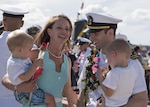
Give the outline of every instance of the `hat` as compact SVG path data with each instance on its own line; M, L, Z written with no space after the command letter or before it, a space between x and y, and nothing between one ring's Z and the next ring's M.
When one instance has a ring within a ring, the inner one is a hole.
M126 41L128 41L127 36L119 33L115 36L115 39L122 39Z
M26 32L31 35L34 35L40 32L42 28L40 25L34 25L30 26L29 28L27 28Z
M24 17L24 14L30 13L26 10L25 10L15 7L3 7L5 8L0 8L1 11L3 11L3 16L9 17L13 17L22 18Z
M79 40L79 45L84 45L82 44L89 43L90 45L91 41L89 39L82 37L80 37Z
M103 13L87 13L86 15L88 20L87 27L84 31L84 32L91 33L97 32L104 29L112 28L116 29L117 27L117 23L123 21L120 19L116 18L109 14Z

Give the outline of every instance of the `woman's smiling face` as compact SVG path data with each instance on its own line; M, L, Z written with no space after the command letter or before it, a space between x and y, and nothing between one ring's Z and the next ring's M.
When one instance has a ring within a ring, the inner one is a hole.
M66 43L66 41L70 38L71 32L71 30L69 22L64 18L59 18L53 25L51 29L49 27L48 31L50 35L51 41L55 42L54 41L57 43L64 43L62 44Z

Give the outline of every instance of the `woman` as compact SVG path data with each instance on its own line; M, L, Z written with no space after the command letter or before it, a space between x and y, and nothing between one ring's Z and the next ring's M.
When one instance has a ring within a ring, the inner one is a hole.
M50 18L47 22L44 28L37 37L36 40L36 44L37 42L39 47L43 42L44 42L48 44L46 49L45 52L43 60L44 60L44 65L43 67L44 69L42 74L37 81L37 85L46 92L54 96L57 107L62 107L62 105L61 101L62 95L66 97L70 103L76 104L77 100L77 96L76 95L73 91L71 87L71 81L70 77L71 67L71 62L69 58L64 54L62 52L63 49L67 42L68 44L72 31L72 27L71 22L67 16L63 15L58 15ZM34 90L30 90L35 87L34 83L36 82L32 81L31 82L22 84L14 88L12 87L15 87L10 84L9 83L7 77L5 76L2 81L5 86L6 87L12 90L21 91L32 91ZM46 107L46 104L41 104L43 105L36 105L30 107ZM31 89L24 90L23 87L26 88L27 85L31 87ZM28 105L24 105L24 107L28 107ZM36 52L35 55L37 55ZM22 89L21 87L22 85Z

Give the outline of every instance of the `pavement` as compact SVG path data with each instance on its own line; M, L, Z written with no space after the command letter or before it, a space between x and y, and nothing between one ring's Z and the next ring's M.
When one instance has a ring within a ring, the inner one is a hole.
M62 104L63 102L63 107L67 107L67 103L68 104L66 99L63 99ZM150 107L150 102L149 100L147 107ZM75 105L74 107L76 107Z

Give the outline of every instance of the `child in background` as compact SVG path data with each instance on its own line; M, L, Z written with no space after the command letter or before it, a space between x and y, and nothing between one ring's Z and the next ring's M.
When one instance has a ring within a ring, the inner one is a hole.
M124 40L122 39L116 39L111 43L107 49L106 56L108 60L109 66L110 64L111 69L106 75L106 77L103 77L105 76L101 74L99 77L99 80L102 88L104 92L105 103L106 107L119 107L124 105L127 104L128 100L132 94L133 92L134 87L137 75L137 69L139 68L135 68L135 64L133 60L130 59L131 51L129 44Z
M17 85L18 85L23 82L27 81L33 78L33 76L38 67L41 67L43 64L43 59L39 58L34 60L32 64L31 59L30 61L29 57L33 44L33 38L29 35L23 31L21 30L16 30L12 32L8 35L8 36L6 40L8 47L11 53L11 55L7 62L7 74L11 83L14 84L17 91ZM17 101L21 103L22 104L29 104L33 105L45 103L45 101L48 105L48 107L56 107L56 106L55 102L54 97L47 93L46 93L42 90L38 88L37 90L35 87L33 94L32 92L31 103L30 100L30 93L23 93L15 91L14 95L15 95Z
M76 56L72 54L69 55L69 56L71 60L72 65L71 72L71 84L72 88L74 91L75 92L77 93L75 94L79 94L79 87L77 86L77 82L79 77L78 76L78 71L79 69Z

